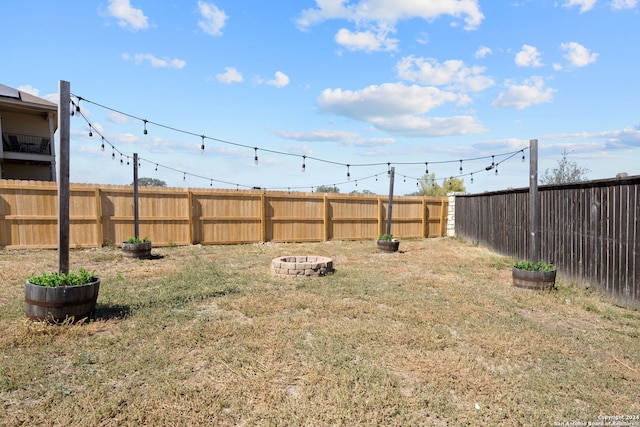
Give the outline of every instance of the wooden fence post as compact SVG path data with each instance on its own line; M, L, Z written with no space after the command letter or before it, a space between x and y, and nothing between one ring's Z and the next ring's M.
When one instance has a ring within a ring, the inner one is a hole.
M58 250L59 272L67 274L69 271L70 215L70 181L69 177L70 147L70 82L60 80L59 83L59 93L60 99L58 108L59 130L60 140L58 192Z
M540 222L540 208L538 190L538 143L537 139L532 139L530 142L530 178L529 201L530 238L529 258L533 263L537 263L539 260L539 240L540 238L538 230Z

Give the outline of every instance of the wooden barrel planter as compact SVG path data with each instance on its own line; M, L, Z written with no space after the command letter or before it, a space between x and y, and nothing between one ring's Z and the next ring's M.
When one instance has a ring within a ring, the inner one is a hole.
M384 253L390 253L397 252L399 248L399 243L401 243L397 240L390 240L392 241L384 240L377 240L377 246L378 250Z
M539 291L552 290L555 288L556 274L556 270L546 271L525 270L513 266L512 271L513 285L516 287L526 289Z
M91 282L83 285L71 286L50 287L37 285L31 283L27 280L25 283L25 312L27 317L34 320L44 320L55 323L59 323L69 319L75 322L92 317L94 313L98 296L100 284L100 278L94 278Z
M152 244L149 240L145 242L137 243L131 243L123 242L121 246L123 253L124 258L130 258L147 259L151 258L151 254Z

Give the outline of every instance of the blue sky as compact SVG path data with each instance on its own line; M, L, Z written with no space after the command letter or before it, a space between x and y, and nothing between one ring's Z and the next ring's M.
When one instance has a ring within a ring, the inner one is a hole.
M337 185L342 193L367 190L382 194L388 192L387 163L396 168L396 195L416 191L416 181L429 169L438 179L460 175L461 158L466 189L473 192L528 186L528 150L509 159L502 155L528 148L530 138L539 140L540 175L557 164L566 149L569 159L590 170L589 179L613 178L619 171L638 176L640 161L639 70L640 15L637 0L536 0L491 1L471 0L275 0L267 2L242 1L72 0L61 2L34 0L0 4L3 21L3 61L0 83L56 101L59 80L70 81L72 94L79 96L82 115L71 118L71 182L130 184L133 172L119 161L137 153L142 158L140 176L156 178L178 187L262 188L307 191L319 185ZM491 162L494 155L500 173L484 171Z

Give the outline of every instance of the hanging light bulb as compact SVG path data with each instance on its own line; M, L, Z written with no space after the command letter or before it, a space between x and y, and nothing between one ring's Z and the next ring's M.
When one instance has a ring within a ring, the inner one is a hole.
M92 131L92 127L90 123L89 126L89 137L92 137L93 135Z
M258 157L257 153L258 149L256 146L254 149L254 164L257 165L258 165Z
M460 163L459 172L462 173L463 173L463 169L462 164L463 160L461 158Z
M387 174L390 179L391 173L390 163L387 163L388 167L388 171Z
M425 173L425 174L429 174L428 163L429 162L425 162L425 168L426 166Z
M104 151L105 149L104 137L102 137L101 147L101 151Z
M471 178L470 181L472 185L474 181L473 174L474 173L471 173Z
M205 136L206 135L201 135L202 140L201 145L201 147L200 147L203 152L205 148L205 142L204 144Z
M143 122L144 126L144 130L143 131L144 135L147 135L148 134L147 130L146 125L148 121L149 120L144 119Z
M403 176L403 182L407 183L406 182L406 176Z
M303 172L305 172L306 168L306 156L304 155L302 156L303 160L301 170Z
M155 171L158 171L158 164L156 164L155 169Z
M419 187L419 180L416 180L416 187Z
M356 188L358 186L358 182L356 179L355 184Z
M129 165L129 156L127 156L127 160L126 164Z
M78 97L78 103L76 105L76 112L80 113L78 112L82 111L80 109L80 101L83 99L80 97Z
M186 181L186 172L183 172L183 181Z
M112 146L112 160L115 160L115 150Z
M120 162L121 166L124 165L123 160L122 154L120 154Z
M496 156L492 155L492 165L490 166L494 167L496 166L495 163L495 157Z
M351 165L347 164L347 179L349 180L351 179L350 170L350 166Z
M496 165L495 172L496 177L498 174L498 169Z
M524 164L525 160L525 157L524 150L521 150L522 154L522 161Z

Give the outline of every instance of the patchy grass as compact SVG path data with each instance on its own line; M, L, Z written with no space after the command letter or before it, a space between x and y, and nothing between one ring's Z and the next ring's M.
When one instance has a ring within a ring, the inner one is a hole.
M0 401L3 407L0 425L350 425L550 425L568 421L597 422L599 415L639 415L640 363L640 314L573 284L560 282L556 292L538 293L511 287L511 259L454 239L430 239L401 242L402 253L378 254L374 242L343 242L159 248L153 260L124 259L117 248L71 251L71 265L95 271L102 280L96 320L82 325L52 326L24 319L23 284L28 274L56 270L56 251L0 251L0 280L5 290L0 296L0 318L4 331L0 338ZM318 255L332 257L337 273L328 277L299 279L272 277L269 261L283 255Z

